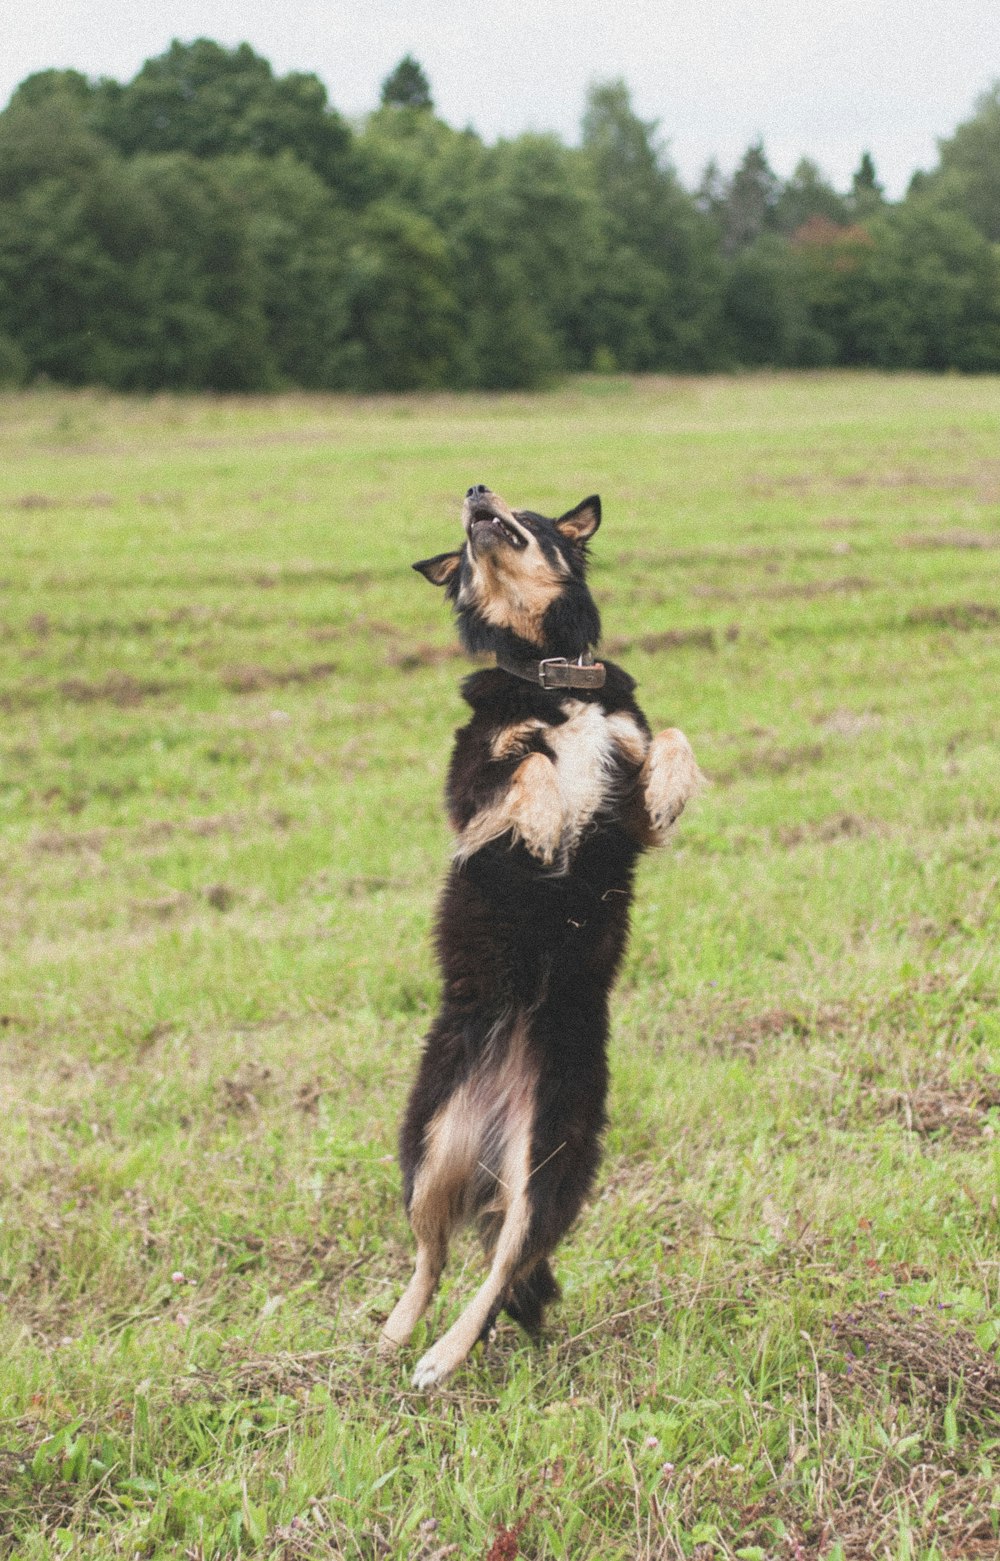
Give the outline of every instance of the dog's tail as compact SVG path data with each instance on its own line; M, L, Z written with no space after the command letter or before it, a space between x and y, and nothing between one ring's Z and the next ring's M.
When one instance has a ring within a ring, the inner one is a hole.
M504 1304L504 1311L532 1337L537 1337L541 1329L546 1306L560 1297L561 1292L547 1259L542 1258L531 1270L514 1284Z

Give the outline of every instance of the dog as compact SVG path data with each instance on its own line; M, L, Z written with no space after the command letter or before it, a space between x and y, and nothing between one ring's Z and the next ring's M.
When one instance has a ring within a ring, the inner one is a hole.
M653 737L623 668L591 660L600 635L599 614L586 582L588 546L601 521L600 498L592 495L556 520L510 505L480 483L468 489L463 508L464 545L412 566L451 600L465 650L495 655L496 666L474 672L462 685L473 718L457 732L447 780L447 807L457 841L438 909L436 939L444 990L408 1101L399 1139L405 1207L417 1244L415 1274L382 1329L380 1351L388 1355L408 1341L440 1281L452 1233L464 1222L476 1223L488 1265L487 1278L458 1318L417 1364L412 1385L422 1391L443 1383L492 1329L502 1309L531 1336L538 1337L546 1306L560 1295L549 1258L581 1208L599 1164L608 1080L609 995L626 947L635 863L642 850L662 843L702 779L690 745L675 728Z

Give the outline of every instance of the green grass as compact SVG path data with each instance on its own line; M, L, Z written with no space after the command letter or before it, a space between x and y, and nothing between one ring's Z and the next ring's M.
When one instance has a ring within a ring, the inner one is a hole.
M130 401L46 392L0 399L0 1554L21 1558L138 1556L755 1558L994 1557L1000 1544L1000 1081L997 709L1000 684L1000 381L829 376L580 382L547 397ZM448 844L440 793L463 669L442 602L407 566L454 543L463 490L478 480L546 512L600 490L606 510L592 569L608 639L636 677L651 722L685 729L712 784L679 826L674 847L642 864L630 954L615 1000L611 1123L597 1195L557 1257L565 1297L539 1350L508 1325L437 1397L412 1394L408 1369L477 1282L477 1252L461 1243L414 1348L386 1366L372 1346L411 1265L393 1152L397 1120L437 987L428 934Z

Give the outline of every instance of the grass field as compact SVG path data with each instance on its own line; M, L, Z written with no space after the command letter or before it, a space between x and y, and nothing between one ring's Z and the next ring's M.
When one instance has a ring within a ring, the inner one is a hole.
M1000 1051L998 925L1000 613L1000 381L835 376L580 382L540 398L133 400L49 392L0 398L0 1555L15 1557L550 1558L965 1558L1000 1554ZM372 1344L411 1267L394 1157L395 1126L436 990L428 932L448 846L440 793L463 669L441 599L407 565L456 541L459 498L474 480L550 514L598 489L606 509L592 569L609 651L635 674L650 721L684 727L712 784L679 826L674 847L642 864L630 955L615 1001L611 1124L597 1194L558 1256L565 1298L540 1349L509 1325L436 1397L409 1391L411 1364L478 1281L477 1251L461 1246L415 1348L382 1365Z

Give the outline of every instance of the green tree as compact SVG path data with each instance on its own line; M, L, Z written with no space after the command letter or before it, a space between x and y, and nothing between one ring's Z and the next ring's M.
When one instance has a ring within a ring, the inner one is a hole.
M884 187L878 180L875 165L870 153L866 150L862 154L858 168L852 176L852 184L848 203L851 215L861 221L881 209L885 202Z
M350 387L361 390L402 390L439 388L454 380L459 339L459 311L449 253L443 238L429 218L387 199L369 207L356 226L354 240L349 250L345 292L348 315L345 377Z
M955 210L945 195L932 191L908 199L868 225L875 243L858 279L855 308L857 338L864 343L867 360L890 366L977 371L1000 369L1000 262L996 250L964 214Z
M596 84L589 90L582 128L583 153L604 220L604 255L593 310L602 339L598 345L609 349L621 366L634 369L708 367L718 361L721 348L721 269L714 226L682 188L656 139L656 123L643 121L633 112L627 87L621 80Z
M729 266L725 291L726 322L731 333L732 356L740 365L767 365L801 367L827 366L836 358L837 342L812 319L807 286L794 248L777 234L765 233L754 244L738 252Z
M722 217L723 247L729 255L754 243L765 232L777 227L776 214L781 192L780 180L769 165L762 142L756 142L748 148L727 186Z
M212 166L181 155L124 160L109 152L103 159L32 182L0 203L0 331L16 343L30 372L70 383L104 383L123 390L162 388L266 389L275 379L261 304L261 277L248 241L242 210Z
M951 138L939 142L940 164L938 179L970 221L992 242L1000 242L1000 80L977 99L974 116L959 126Z
M93 112L95 126L123 153L182 151L201 158L246 152L267 157L290 151L328 183L350 196L358 177L349 125L328 104L326 90L315 75L295 72L277 79L270 64L245 43L229 50L204 37L186 45L175 40L165 53L147 61L128 85L105 82L98 85Z
M817 164L809 158L801 158L790 179L781 186L773 210L774 227L782 233L791 234L812 218L820 217L836 224L845 224L848 216L847 203L825 178Z
M382 83L380 100L383 107L417 110L433 110L433 104L429 81L420 65L413 56L407 53Z
M859 333L858 306L859 290L870 269L875 241L865 227L854 224L839 224L817 215L801 226L792 237L788 251L794 262L797 283L807 304L815 360L819 362L862 363L868 361L863 333Z
M456 339L452 381L466 387L501 388L540 384L566 366L570 343L585 303L580 271L585 268L587 245L583 236L586 204L570 169L571 156L550 137L523 137L488 149L472 131L456 132L429 113L408 114L384 107L370 117L359 143L387 198L432 220L448 258L450 283L462 327Z
M82 73L73 69L47 69L30 75L16 87L10 101L9 108L38 107L48 104L52 99L62 99L73 104L85 113L92 103L95 93L95 85Z
M97 168L109 154L109 146L89 127L84 106L73 93L60 88L49 93L27 94L16 93L9 107L0 114L0 200L11 198L49 178L82 178Z
M347 254L351 239L351 220L331 199L328 188L315 172L287 152L271 159L247 155L218 161L213 171L239 205L245 241L260 279L259 299L266 326L268 354L283 383L317 389L342 388L349 382L345 353L348 325Z

